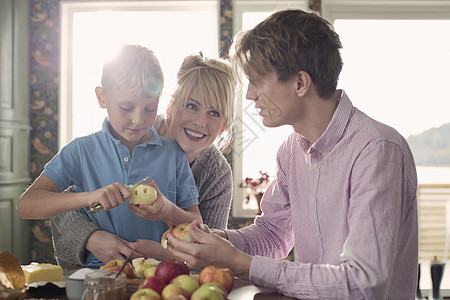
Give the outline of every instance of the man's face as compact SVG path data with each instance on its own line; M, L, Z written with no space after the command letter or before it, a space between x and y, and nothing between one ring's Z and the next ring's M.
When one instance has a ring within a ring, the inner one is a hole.
M294 78L284 82L280 82L276 73L272 72L258 78L249 78L249 83L246 95L246 98L255 102L255 108L259 109L259 113L263 119L263 124L268 127L276 127L284 125L292 125L299 119L298 111L301 109L296 92L296 81Z
M111 131L114 137L120 140L123 144L133 147L141 143L150 140L151 136L150 130L156 117L159 101L159 96L155 97L141 97L133 95L128 89L113 89L105 93L101 93L102 98L100 100L98 92L97 95L100 106L107 109L108 114L111 126Z

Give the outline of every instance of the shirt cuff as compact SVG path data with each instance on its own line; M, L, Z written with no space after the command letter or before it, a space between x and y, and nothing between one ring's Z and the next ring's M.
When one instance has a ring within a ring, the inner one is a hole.
M234 230L223 229L226 232L228 240L238 249L242 251L244 251L245 246L246 244L244 239L242 235L238 231Z
M281 271L279 267L283 262L273 259L260 256L254 256L250 265L249 278L250 282L259 287L267 288L273 290L277 290L279 275Z

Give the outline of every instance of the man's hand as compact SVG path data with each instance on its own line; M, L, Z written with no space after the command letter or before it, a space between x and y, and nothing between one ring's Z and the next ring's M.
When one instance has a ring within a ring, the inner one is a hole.
M208 232L207 227L203 226L197 221L193 221L190 225L190 232L195 241L194 243L190 243L179 240L171 234L168 235L169 249L173 256L183 261L186 261L190 267L203 268L209 265L217 265L230 268L235 275L243 279L248 279L252 257L238 250L226 239L220 236L219 233L225 234L224 230L215 232L211 231Z
M86 249L92 253L98 259L102 262L106 263L111 260L116 259L123 259L129 256L132 259L145 256L142 254L126 245L129 243L118 236L108 232L107 231L97 230L90 236L86 245Z

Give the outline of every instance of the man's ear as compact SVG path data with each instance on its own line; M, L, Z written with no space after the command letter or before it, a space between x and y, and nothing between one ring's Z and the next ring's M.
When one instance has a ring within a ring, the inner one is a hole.
M311 77L307 72L303 71L299 71L296 76L296 91L298 96L301 97L305 96L308 92L312 85L312 81Z
M102 108L106 108L106 102L104 100L104 96L102 87L98 86L95 89L96 96L100 107Z

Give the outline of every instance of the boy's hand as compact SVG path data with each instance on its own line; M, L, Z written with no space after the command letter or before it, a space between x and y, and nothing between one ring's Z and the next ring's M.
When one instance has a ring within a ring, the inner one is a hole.
M150 220L164 220L166 217L170 206L175 205L171 202L161 193L156 185L153 179L148 183L155 188L157 192L157 197L154 203L150 205L142 204L138 205L130 204L129 207L132 212L138 216Z
M103 207L103 209L107 211L115 207L120 205L127 199L131 196L131 193L126 186L118 182L114 183L96 190L97 191L90 192L90 196L88 198L88 206L94 203L100 203Z

